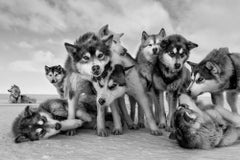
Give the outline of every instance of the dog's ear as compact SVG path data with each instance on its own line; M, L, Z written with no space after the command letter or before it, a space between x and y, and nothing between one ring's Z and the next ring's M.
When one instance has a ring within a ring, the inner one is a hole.
M20 143L30 141L30 139L24 135L21 134L16 137L15 138L14 142L16 143Z
M142 34L142 39L141 37L142 42L145 42L149 36L146 31L143 31Z
M213 62L208 61L207 63L206 61L205 67L209 70L210 70L213 75L221 74L220 73L221 71L219 66Z
M98 33L99 37L102 38L105 36L108 36L110 33L108 24L105 25L101 28L100 29Z
M186 44L188 49L191 50L194 48L198 47L198 44L194 43L190 41L188 41L187 44Z
M222 53L230 53L229 50L229 48L225 47L223 48L219 48L219 52Z
M166 32L164 28L162 28L159 33L160 36L162 37L166 37Z
M103 41L106 46L111 46L113 39L113 35L110 35L107 39L103 40Z
M29 117L32 116L33 112L30 107L31 106L26 106L24 110L24 115L25 117Z
M68 43L64 43L66 49L69 54L69 55L73 57L73 55L75 55L77 51L77 47L74 45Z
M194 69L197 65L198 64L190 61L187 61L187 65L188 63L193 71L193 67Z
M58 70L62 70L62 66L60 65L58 65L57 68Z
M170 43L168 39L163 39L160 44L161 48L166 49L169 44Z
M48 73L49 72L49 68L46 64L45 66L45 72Z

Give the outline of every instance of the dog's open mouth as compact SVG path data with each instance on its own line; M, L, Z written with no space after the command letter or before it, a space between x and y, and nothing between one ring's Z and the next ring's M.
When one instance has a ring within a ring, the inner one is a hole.
M93 74L93 76L97 77L101 75L101 71L97 70L99 71L92 72Z
M183 115L184 120L187 122L194 121L197 117L195 114L191 113L190 113L187 111L185 111Z

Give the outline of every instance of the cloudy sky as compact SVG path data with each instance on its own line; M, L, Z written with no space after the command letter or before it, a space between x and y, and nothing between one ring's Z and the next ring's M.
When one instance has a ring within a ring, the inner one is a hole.
M56 94L55 88L46 80L44 72L44 65L52 65L63 64L67 55L63 43L67 41L71 43L82 34L89 31L96 31L103 25L108 24L113 31L125 33L122 42L133 56L140 41L141 33L144 30L150 33L158 33L163 26L166 30L167 34L178 33L183 35L188 39L200 45L199 48L195 49L191 54L190 60L197 62L214 48L223 47L227 46L230 50L235 52L240 51L240 1L236 0L229 1L225 0L203 0L199 1L193 0L114 0L67 0L63 1L57 0L0 0L0 74L0 93L6 93L8 88L13 84L18 84L21 88L23 93L27 93Z

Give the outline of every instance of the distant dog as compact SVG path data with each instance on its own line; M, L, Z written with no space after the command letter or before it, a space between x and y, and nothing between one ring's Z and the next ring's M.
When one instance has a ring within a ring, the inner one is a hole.
M188 58L191 50L199 45L185 39L182 35L169 35L162 40L160 44L162 50L157 59L157 61L153 71L153 82L155 90L159 100L160 106L160 113L159 117L160 121L159 126L161 128L165 127L168 132L172 127L171 123L172 115L176 109L177 103L177 97L178 93L185 89L189 85L190 81L190 73L188 69L184 66L185 62ZM166 120L165 115L163 94L165 90L167 93L167 98L169 106L169 112Z
M52 99L44 102L40 104L38 108L32 108L28 106L24 109L24 110L15 120L12 127L12 131L14 135L16 144L17 143L19 143L27 141L33 141L42 139L46 139L61 132L62 131L66 131L70 129L74 129L80 127L81 127L84 122L83 120L78 119L70 120L66 120L67 118L67 113L68 115L67 109L68 105L66 100L60 99ZM81 112L76 112L76 117L80 117L83 115L78 115L79 113L81 114ZM81 107L83 106L78 106Z
M51 83L56 87L57 91L61 98L64 98L64 80L66 76L66 73L64 69L61 65L57 65L55 66L50 66L52 67L45 66L45 71L46 77L49 81Z
M103 71L111 66L110 61L111 57L109 47L112 42L112 36L107 39L103 41L99 39L97 35L89 32L84 34L73 44L65 43L65 46L68 53L67 59L65 63L65 69L67 72L64 88L64 92L65 96L68 100L69 107L68 114L68 119L75 119L75 107L81 93L85 93L87 91L91 92L92 89L90 81L91 81L93 77L98 77L102 75ZM88 115L86 112L82 111L84 115Z
M133 67L133 66L126 68L118 64L114 65L112 70L106 72L109 72L105 74L104 73L101 77L95 78L93 79L93 83L95 90L96 88L97 96L97 106L98 110L97 123L97 134L100 136L107 136L108 134L106 129L105 128L105 121L104 117L105 113L105 107L111 106L111 111L113 115L114 124L114 128L112 132L115 136L116 135L122 134L122 129L121 118L119 114L119 110L118 105L116 99L124 95L126 91L126 87L125 72Z
M110 48L112 55L115 58L112 58L112 63L115 64L120 64L124 66L125 67L134 66L126 75L126 79L127 89L126 93L131 97L131 100L135 100L140 105L144 112L151 131L151 134L156 135L161 135L162 133L157 126L152 113L151 108L151 104L148 96L146 92L147 89L142 82L141 77L138 71L139 67L137 64L136 60L128 53L126 49L122 49L124 48L120 43L119 41L115 41L115 43L113 39L113 43L117 45L112 46L110 46L114 48ZM113 32L109 30L108 25L107 25L102 28L101 28L99 32L99 36L103 38L106 37L111 37L111 36ZM134 108L134 105L133 107L130 108Z
M210 52L199 64L195 64L191 62L188 63L192 66L192 82L189 87L188 91L191 95L195 97L203 93L207 92L211 93L213 103L219 106L224 106L223 95L223 91L227 91L226 95L227 99L232 111L236 113L238 112L237 107L237 99L239 91L240 85L240 55L237 53L230 53L228 48L218 48L220 49L215 49Z
M16 85L14 85L7 91L10 92L9 101L9 103L34 103L38 102L35 100L37 99L31 98L25 95L21 95L21 93L20 88Z
M218 107L213 105L199 105L194 102L189 96L185 95L180 95L180 104L177 110L174 114L174 125L176 129L175 136L178 142L181 147L193 149L195 148L206 149L210 149L216 147L229 146L236 142L240 137L240 115L230 112L222 107Z

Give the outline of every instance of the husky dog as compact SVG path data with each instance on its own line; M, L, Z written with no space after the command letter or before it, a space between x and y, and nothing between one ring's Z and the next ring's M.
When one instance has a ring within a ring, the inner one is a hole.
M64 85L64 92L65 96L68 100L69 107L68 114L68 119L75 119L75 107L79 98L80 94L90 90L91 83L90 82L93 77L98 77L103 74L103 70L108 70L110 67L110 52L109 47L112 42L112 35L107 39L103 41L101 40L93 33L88 32L84 34L73 44L65 43L65 46L68 53L67 59L65 63L65 69L67 73L66 79ZM87 113L83 111L83 115L87 115Z
M27 141L33 141L42 139L46 139L63 131L76 128L81 127L84 121L83 121L79 119L70 120L66 120L67 118L67 101L62 99L53 99L45 101L41 104L40 104L38 108L32 108L28 105L21 114L17 117L13 123L12 127L12 131L14 135L16 144L17 143L19 143ZM76 116L78 117L78 112L76 112Z
M190 81L190 74L189 70L184 66L185 62L188 58L191 50L199 45L185 39L182 35L173 34L175 35L170 35L166 37L161 41L160 45L162 50L157 59L153 72L153 81L154 87L160 103L159 113L160 113L159 117L160 121L159 126L161 128L166 127L167 132L172 128L171 121L172 115L176 109L177 103L177 97L178 93L189 85ZM166 121L166 117L164 109L164 105L163 94L165 90L168 94L167 98L169 106L169 112Z
M60 65L53 66L49 67L46 65L45 66L45 71L46 77L49 81L51 83L56 87L57 91L61 98L64 98L64 80L66 76L66 73L63 67Z
M193 149L195 148L206 149L210 149L216 147L227 146L231 145L237 141L240 137L240 116L231 112L227 110L222 107L218 107L213 105L208 105L196 104L189 96L185 95L180 95L180 104L177 110L174 114L174 126L176 129L175 136L178 142L181 147Z
M14 85L7 91L10 92L9 101L9 103L36 103L36 99L28 97L25 95L21 95L21 93L20 88L16 85Z
M189 87L188 91L191 95L195 97L201 94L210 91L213 103L219 106L224 106L223 97L223 91L227 91L226 96L228 102L230 106L232 111L236 113L238 112L237 107L237 99L239 91L240 85L240 79L239 81L240 73L240 55L237 53L230 53L228 48L218 48L220 49L215 49L210 52L199 64L195 64L190 62L189 63L192 67L192 82Z
M134 66L126 75L126 84L127 88L126 92L130 97L135 99L139 105L140 105L144 112L151 131L151 134L156 135L161 135L162 133L159 128L158 128L154 119L153 116L151 109L151 104L148 96L146 92L146 88L142 82L141 77L138 71L139 67L136 61L127 51L120 43L120 38L122 34L116 34L109 30L108 25L105 26L99 30L99 34L98 34L100 38L108 37L112 37L110 36L114 34L113 42L110 49L113 58L111 59L113 64L120 64L125 67ZM115 38L119 38L119 41L114 40ZM133 108L135 107L130 107Z

